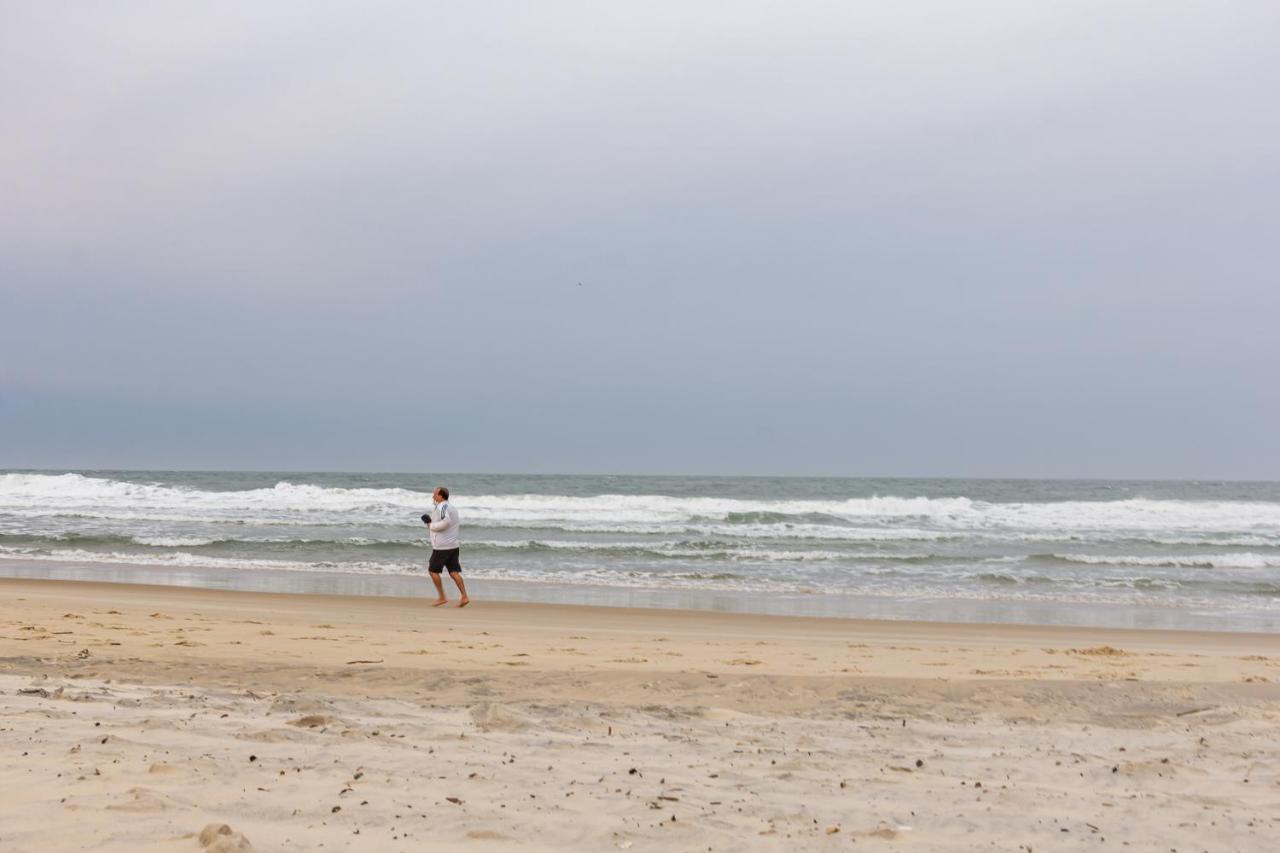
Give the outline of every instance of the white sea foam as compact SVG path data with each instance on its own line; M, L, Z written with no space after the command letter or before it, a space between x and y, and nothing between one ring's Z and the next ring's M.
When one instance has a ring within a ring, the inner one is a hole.
M193 554L181 551L162 553L99 552L81 549L61 549L55 550L0 546L0 559L93 564L117 564L237 570L265 569L269 570L315 572L320 571L335 571L362 574L409 574L420 569L421 565L386 563L373 561L311 562L268 559L232 558Z
M1280 536L1243 535L1239 536L1170 537L1154 536L1146 541L1160 545L1181 545L1203 547L1280 547Z
M574 534L669 535L690 535L763 540L804 540L859 543L898 542L933 542L966 537L962 531L931 531L907 527L888 527L872 528L800 523L740 524L688 522L684 523L602 523L570 522L554 519L535 521L525 520L510 522L495 518L478 523L469 512L464 521L467 526L514 531L541 531Z
M502 551L522 551L541 550L595 554L646 555L667 558L714 559L753 563L887 560L885 561L920 560L922 556L886 554L882 552L862 552L819 550L779 550L722 542L659 541L653 542L591 542L547 539L543 540L482 540L465 542L467 548L483 548Z
M835 586L826 577L791 573L784 577L727 575L723 573L663 571L635 571L599 568L555 572L507 567L468 568L468 576L493 580L619 587L643 590L665 590L677 588L794 595L843 595L918 600L960 599L978 601L1000 600L1055 603L1130 604L1146 601L1168 607L1214 607L1212 600L1185 596L1172 600L1158 584L1143 584L1144 578L1099 579L1094 582L1082 581L1046 589L1019 584L1006 587L957 585L947 573L930 578L890 576L891 584L876 579L884 576L876 572ZM306 573L325 572L381 576L421 576L424 570L420 564L363 561L338 563L210 557L179 552L160 554L101 553L74 549L52 553L42 550L0 546L0 560L225 570L263 570ZM1271 609L1271 599L1239 601L1237 609L1255 611Z
M0 546L0 560L15 560L64 563L219 569L224 570L266 570L300 572L337 572L366 575L421 575L425 570L423 561L413 562L370 561L314 562L261 558L219 557L182 552L154 553L103 552L80 549L47 549L7 546ZM620 579L633 586L640 580L661 584L668 580L696 580L701 587L739 589L754 582L777 589L778 582L766 576L753 578L716 572L678 572L615 570L589 568L572 571L557 571L510 569L503 567L474 568L469 565L466 574L497 579L536 580L575 583L584 582L584 578L594 578L596 583L605 578ZM796 566L792 574L803 573L802 567Z
M1189 501L1136 498L1112 501L1067 501L1036 503L989 503L966 498L876 497L841 500L759 500L651 495L468 495L457 500L467 523L498 527L536 526L569 529L650 529L686 525L715 525L734 529L765 528L779 534L788 529L797 537L854 526L863 528L850 535L872 538L878 525L887 536L903 535L908 526L921 538L952 533L988 535L1027 534L1130 536L1186 534L1251 537L1270 543L1280 543L1280 503L1239 501ZM235 491L214 491L127 482L75 474L0 474L0 512L14 517L75 516L106 519L271 524L404 525L430 504L428 494L404 489L332 488L283 481L270 488Z
M131 540L137 544L155 547L196 547L214 544L215 540L201 537L188 537L176 536L172 537L160 536L134 536Z
M1069 562L1094 565L1133 566L1183 568L1227 568L1250 569L1280 568L1280 555L1267 555L1245 552L1241 553L1198 555L1109 555L1053 554L1054 558Z

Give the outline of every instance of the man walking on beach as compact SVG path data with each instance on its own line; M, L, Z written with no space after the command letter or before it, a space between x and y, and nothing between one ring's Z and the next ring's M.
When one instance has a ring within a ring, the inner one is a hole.
M433 494L434 509L421 517L429 528L432 548L428 569L437 593L437 599L432 606L442 606L447 602L441 575L446 568L461 595L458 607L468 606L469 599L461 574L459 539L459 516L457 511L449 502L449 490L441 485Z

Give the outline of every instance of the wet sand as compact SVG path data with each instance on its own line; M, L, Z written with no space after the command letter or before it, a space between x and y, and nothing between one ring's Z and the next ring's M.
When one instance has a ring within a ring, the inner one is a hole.
M0 580L0 801L0 850L337 850L510 849L549 850L1015 849L1265 850L1280 822L1280 635L864 621L678 611L478 602L467 608L431 608L421 599L288 595L58 581ZM200 830L224 822L233 829L202 848Z

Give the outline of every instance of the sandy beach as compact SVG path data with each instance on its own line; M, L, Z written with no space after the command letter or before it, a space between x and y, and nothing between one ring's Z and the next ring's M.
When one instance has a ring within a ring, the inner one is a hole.
M914 623L481 602L466 609L429 607L420 599L287 595L57 581L0 580L0 800L0 848L7 850L780 850L784 849L1059 850L1267 850L1280 823L1280 635Z

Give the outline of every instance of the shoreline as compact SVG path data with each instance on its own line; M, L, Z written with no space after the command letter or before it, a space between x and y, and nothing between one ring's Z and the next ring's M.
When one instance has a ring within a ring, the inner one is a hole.
M310 595L68 581L0 579L0 790L13 816L0 827L0 848L174 851L200 849L195 837L207 824L229 824L258 850L560 850L565 849L834 850L892 841L921 849L1095 849L1099 843L1136 849L1261 849L1280 826L1273 804L1280 789L1280 635L935 623L477 601L467 608L431 608L423 599Z
M1273 634L1280 637L1280 614L1269 615L1265 611L1229 619L1183 605L1061 602L1053 600L857 596L833 593L766 593L711 589L627 587L556 582L493 579L468 572L467 583L482 599L492 602L555 604L633 609L682 610L812 618L987 625L1058 626L1071 628L1196 631ZM230 570L202 567L165 567L142 564L0 559L0 578L68 582L94 582L299 595L334 595L360 597L417 598L432 594L425 570L417 574L375 575L334 571ZM1231 627L1216 627L1223 622L1231 622Z
M1000 657L1011 649L1024 659L1010 677L1107 678L1122 660L1131 671L1143 657L1140 677L1146 680L1220 682L1268 678L1268 667L1251 666L1254 657L1280 656L1280 634L1258 633L857 619L475 600L469 608L431 607L425 598L250 592L175 586L0 578L0 615L8 623L40 621L35 616L43 607L45 623L57 619L62 629L55 635L46 627L21 637L9 632L0 637L0 657L42 637L62 645L82 643L138 653L138 645L127 639L167 621L211 622L223 630L231 624L302 628L319 619L334 632L339 622L361 632L359 636L381 648L408 641L404 634L458 633L471 638L499 633L530 648L571 639L574 631L592 635L592 668L671 671L736 669L790 676L846 675L951 678L991 677L996 671L963 668L975 659ZM743 654L769 646L784 652L769 661L764 653L726 662L688 654L602 660L600 655L668 643L707 643ZM187 640L177 649L148 644L150 658L241 657L240 650ZM334 641L333 649L309 648L313 664L343 663L360 644ZM78 606L144 621L139 624L114 626L61 610ZM579 660L549 651L523 664L546 669L575 669ZM289 655L289 641L267 629L252 643L260 651ZM890 663L864 659L850 667L850 658L878 648L895 650ZM503 665L477 654L453 658L451 665ZM411 653L396 664L421 669ZM260 614L251 621L231 618L248 613ZM224 646L244 646L244 639L224 641ZM1174 669L1159 660L1165 657L1177 658ZM924 659L938 656L951 659L948 664Z

